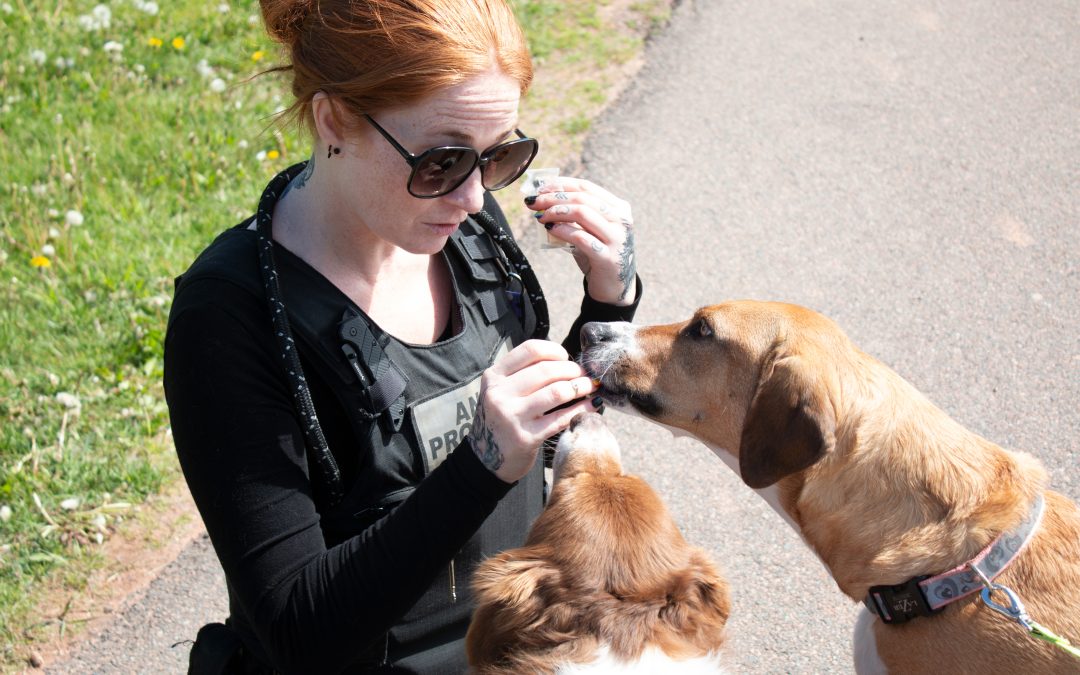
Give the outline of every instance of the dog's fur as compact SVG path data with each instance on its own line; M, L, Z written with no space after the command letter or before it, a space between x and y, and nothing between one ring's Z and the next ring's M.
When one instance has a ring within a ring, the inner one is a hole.
M595 673L609 669L660 672L719 672L717 661L730 606L728 586L705 552L686 543L658 494L642 479L622 472L619 444L598 414L579 415L560 438L554 462L554 485L548 504L531 528L525 546L498 554L482 563L473 579L476 607L465 644L471 668L476 673Z
M1070 500L1046 489L1046 472L1031 455L1004 450L956 423L891 369L859 350L832 321L806 308L778 303L742 301L702 308L687 322L642 328L623 323L589 324L582 329L583 365L602 382L601 393L609 404L694 436L733 466L746 484L760 492L797 530L827 566L843 593L860 602L872 585L898 584L918 575L942 573L968 561L999 534L1018 526L1040 493L1046 497L1046 515L1027 548L997 581L1015 590L1034 620L1077 643L1080 637L1080 511ZM947 606L942 613L888 627L864 609L855 631L856 668L860 672L927 673L1077 673L1080 660L1028 635L1020 626L983 606L976 594Z

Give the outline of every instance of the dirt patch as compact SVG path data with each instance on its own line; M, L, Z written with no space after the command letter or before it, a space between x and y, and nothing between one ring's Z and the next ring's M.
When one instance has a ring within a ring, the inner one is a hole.
M40 603L31 618L32 623L23 631L28 640L19 647L20 655L30 667L29 672L66 659L79 643L96 635L119 613L139 599L163 567L172 562L187 545L206 530L183 480L178 479L167 490L138 506L134 515L100 546L99 553L105 562L88 577L81 589L73 590L59 574L43 590Z

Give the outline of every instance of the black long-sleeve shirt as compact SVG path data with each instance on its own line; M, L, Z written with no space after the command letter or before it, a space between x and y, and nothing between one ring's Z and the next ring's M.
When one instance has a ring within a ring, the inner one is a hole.
M329 545L316 508L301 429L272 331L266 300L250 289L213 275L197 275L186 280L174 299L165 346L165 386L178 458L226 576L233 606L249 620L254 636L242 636L262 661L283 672L336 672L351 665L373 640L384 634L416 602L512 487L484 467L471 449L454 452L416 485L407 499L360 534ZM345 413L328 392L335 385L308 368L306 374L329 446L339 458L346 481L357 469L340 450L358 444ZM577 334L585 320L631 320L637 305L620 308L591 301L586 292L581 312L564 344L572 354L578 353ZM289 253L277 245L282 258Z

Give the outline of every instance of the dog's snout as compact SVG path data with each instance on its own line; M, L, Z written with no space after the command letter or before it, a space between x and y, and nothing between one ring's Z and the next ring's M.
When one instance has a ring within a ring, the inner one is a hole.
M597 345L613 338L614 332L611 328L611 324L603 322L588 322L581 328L580 335L581 348L585 349Z

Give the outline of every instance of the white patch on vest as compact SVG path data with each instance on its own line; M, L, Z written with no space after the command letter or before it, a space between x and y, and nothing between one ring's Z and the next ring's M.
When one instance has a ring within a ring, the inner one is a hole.
M631 663L617 660L610 655L609 649L605 646L599 649L597 658L593 661L585 664L562 664L555 671L556 675L601 675L609 673L625 675L629 674L652 675L672 673L702 675L714 675L726 673L720 664L720 659L715 656L697 658L679 661L673 659L659 649L655 648L646 649L638 660Z
M471 430L479 399L481 374L462 385L412 407L413 422L418 436L427 474L432 471L441 464ZM509 341L504 341L496 351L492 363L509 351Z

